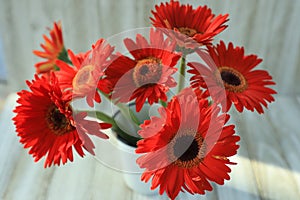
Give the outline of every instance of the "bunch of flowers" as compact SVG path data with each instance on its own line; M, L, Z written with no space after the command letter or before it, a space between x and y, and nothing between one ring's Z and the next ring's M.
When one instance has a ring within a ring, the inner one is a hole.
M267 71L254 68L263 61L255 55L246 55L243 48L221 42L213 44L213 38L227 28L228 14L215 16L207 6L200 6L196 8L172 0L155 6L150 18L153 27L149 29L149 37L137 33L135 39L125 38L123 42L129 54L116 53L115 47L101 37L87 52L76 54L64 47L61 22L55 23L50 32L50 37L44 36L43 51L34 51L34 54L46 60L36 64L36 74L32 81L26 81L30 90L19 91L18 105L14 111L17 115L13 118L20 141L36 161L46 157L44 166L59 165L73 160L73 148L82 158L86 151L94 155L94 144L90 137L92 135L105 139L110 138L101 130L111 128L118 130L118 135L136 147L136 153L141 154L136 163L145 170L141 177L144 182L152 181L151 189L159 188L160 195L166 192L171 199L175 199L179 192L184 191L194 194L202 194L213 189L209 181L224 185L224 180L229 180L230 165L235 164L228 159L237 153L239 137L235 133L235 125L228 123L230 116L228 112L232 107L241 112L245 109L264 113L263 107L274 100L273 95L277 93L268 86L275 84ZM72 101L79 99L85 99L90 108L102 103L103 97L117 105L121 111L131 102L135 102L135 111L139 113L145 104L161 104L158 110L159 116L152 116L140 123L132 110L129 114L122 112L126 117L133 117L133 123L139 124L138 138L133 137L119 128L113 117L98 110L97 115L101 123L87 118L89 112L76 110L72 106ZM192 54L195 59L190 61Z

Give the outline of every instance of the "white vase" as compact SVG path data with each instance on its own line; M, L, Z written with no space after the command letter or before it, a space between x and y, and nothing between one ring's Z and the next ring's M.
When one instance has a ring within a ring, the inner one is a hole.
M121 140L117 139L117 145L120 151L120 158L123 171L122 172L124 180L124 181L129 188L133 190L133 191L143 195L158 195L159 193L157 189L155 190L151 190L151 179L150 181L146 183L142 181L141 180L141 176L144 170L140 168L136 162L136 160L140 155L135 153L136 148L128 145L121 141Z
M135 192L145 195L159 195L159 189L151 190L151 179L146 183L141 180L141 176L144 170L140 168L136 162L137 158L141 156L141 154L136 154L135 151L136 147L135 147L125 143L127 142L119 138L115 132L115 137L117 141L116 143L119 150L119 154L122 167L122 171L125 183L131 189ZM137 127L132 125L130 121L122 116L119 111L114 117L115 120L123 131L132 133L131 136L137 135ZM155 111L151 110L149 105L144 106L141 112L137 113L134 111L135 107L131 105L132 110L140 120L144 120L144 119L148 118L149 114L152 115L157 114Z

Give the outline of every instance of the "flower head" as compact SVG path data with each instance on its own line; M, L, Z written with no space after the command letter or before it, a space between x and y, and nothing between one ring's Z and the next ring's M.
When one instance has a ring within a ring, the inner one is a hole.
M113 52L114 48L109 45L104 39L100 39L92 46L92 50L87 52L76 55L70 50L68 51L71 61L74 66L71 66L67 63L60 60L55 61L58 67L59 65L60 71L56 72L58 78L61 86L63 90L71 89L75 98L80 97L85 97L89 106L94 107L94 101L100 104L101 99L97 89L98 82L103 74L103 72L107 64L109 58Z
M235 143L239 141L239 137L234 135L234 125L225 126L230 116L226 114L219 115L220 108L214 105L209 106L208 101L200 98L190 89L185 89L183 92L173 98L166 109L160 109L160 117L154 117L144 122L139 133L144 139L138 142L136 152L145 154L137 159L137 162L141 168L146 168L141 179L147 182L152 178L152 190L160 185L160 195L165 191L171 199L175 199L179 192L185 190L192 194L204 194L206 190L210 191L212 188L208 180L213 181L219 184L224 184L224 180L230 180L228 173L231 171L227 164L235 164L229 161L228 157L235 155L239 146Z
M223 31L228 25L224 25L228 20L228 14L224 15L218 15L217 17L212 13L211 9L206 6L200 6L195 9L189 4L185 5L179 3L181 2L171 0L171 3L161 3L158 7L158 5L155 6L155 10L152 11L153 17L151 18L152 24L156 27L163 28L171 30L166 32L169 36L174 36L177 41L179 47L194 48L200 45L208 45L212 43L213 37Z
M142 35L138 34L136 36L136 42L128 38L124 40L125 46L129 51L133 58L122 55L116 55L112 62L105 71L106 78L102 81L110 88L111 95L113 99L116 99L121 102L128 102L135 99L137 112L140 110L147 99L150 105L156 102L160 99L166 102L167 98L166 93L171 87L177 86L175 80L171 77L176 71L175 66L180 57L180 55L173 52L175 48L175 43L171 43L169 39L164 39L162 32L159 30L150 29L150 38L149 43Z
M57 23L55 22L52 29L50 29L50 38L45 35L43 35L44 41L45 39L45 43L40 45L44 51L42 51L34 50L33 53L38 56L42 58L46 59L46 61L40 62L35 65L36 69L36 72L39 74L44 73L55 70L56 68L55 64L56 60L63 56L67 52L65 52L63 39L61 23L59 22Z
M40 160L44 155L46 158L44 166L49 168L52 164L56 165L65 164L68 160L73 161L73 154L72 149L73 147L82 158L84 155L83 148L92 154L94 154L94 146L87 134L95 135L101 138L105 139L109 138L100 130L103 128L109 128L111 125L104 123L99 123L92 121L85 120L86 113L82 113L74 114L71 105L72 94L68 91L66 92L62 92L59 86L57 79L53 73L48 76L39 77L36 75L34 80L27 83L31 91L23 90L18 93L19 97L17 101L20 105L16 107L14 111L16 115L13 119L21 143L24 144L24 148L30 148L29 154L32 154L36 161Z
M188 71L194 76L191 79L191 85L194 87L202 87L206 89L206 93L208 93L216 103L221 103L224 112L228 111L233 103L238 111L242 112L244 107L249 110L254 111L254 109L259 113L263 113L263 106L267 107L267 102L275 101L272 95L277 92L267 86L276 84L272 81L272 77L264 70L252 70L263 60L254 55L244 55L244 48L240 47L235 47L230 42L227 48L225 44L222 40L216 47L208 47L208 51L210 60L207 60L208 68L202 66L202 64L194 62L188 64L192 69ZM225 95L222 94L225 89Z

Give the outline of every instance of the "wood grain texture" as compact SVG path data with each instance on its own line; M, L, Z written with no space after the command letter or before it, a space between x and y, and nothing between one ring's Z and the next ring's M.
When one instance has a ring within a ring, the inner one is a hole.
M300 30L299 25L300 11L300 0L252 0L232 0L226 1L200 0L184 0L183 3L190 3L196 6L206 4L217 14L230 13L229 27L215 40L233 41L235 45L243 45L247 53L256 53L265 60L258 68L268 69L277 83L275 87L279 93L276 97L276 102L271 105L264 116L249 112L241 113L232 112L231 122L237 125L236 131L241 137L239 153L231 159L239 164L232 167L231 180L226 182L224 186L213 185L215 189L204 196L184 194L180 194L178 199L241 199L294 200L300 198L300 131L299 127L300 111L300 90L300 67ZM124 0L120 1L94 0L85 1L77 0L48 0L44 1L34 0L0 0L0 35L3 39L5 58L9 79L9 88L4 92L21 90L25 87L25 80L33 78L34 64L41 60L32 54L32 49L40 49L39 45L42 41L42 34L47 34L46 27L51 25L54 20L61 20L63 24L63 30L66 46L76 52L85 51L100 37L108 38L115 34L134 28L149 26L150 11L158 1L138 0ZM0 117L0 199L10 200L27 199L101 199L108 200L112 199L139 200L169 199L165 196L143 196L133 192L124 183L121 173L105 166L90 156L83 158L75 157L75 161L64 166L47 169L43 169L43 162L35 163L31 157L18 141L11 119L13 115L12 110L15 106L16 96L12 95L7 100L2 110Z
M235 124L237 125L237 130L246 144L240 147L248 149L248 157L250 160L254 175L257 188L260 195L263 199L294 199L300 196L298 183L299 181L299 172L296 168L299 162L299 157L297 160L295 152L299 152L300 148L294 146L300 142L294 139L299 136L300 133L298 129L295 133L288 134L284 131L279 131L274 127L285 127L290 132L296 124L295 118L296 116L288 112L289 108L293 104L287 104L287 102L296 99L289 99L285 97L282 97L271 106L270 110L266 112L266 115L258 115L254 113L246 112L240 114L234 113ZM275 119L273 114L278 112L282 113L281 117L277 114ZM286 125L285 121L290 121L290 123ZM285 110L284 112L280 112L281 108ZM239 152L243 157L243 152ZM274 181L275 177L279 181ZM293 106L299 107L299 104ZM285 118L280 118L285 116ZM268 116L273 116L272 118Z
M14 0L0 0L0 35L4 38L5 60L8 70L10 89L16 91L24 88L26 79L32 79L34 71L34 63L41 60L32 54L32 49L40 49L39 45L42 41L42 34L47 34L46 27L51 25L54 20L62 20L66 47L72 49L76 52L87 51L95 41L101 37L107 38L113 35L130 29L149 26L150 9L154 9L154 5L162 1L132 0L114 1L100 0L81 1L77 0L47 0L43 1L35 0L18 1ZM300 31L298 19L300 18L300 0L265 0L261 1L255 0L251 1L247 0L214 1L208 0L184 0L183 3L189 3L195 6L207 4L217 14L230 13L229 27L216 38L216 42L221 39L227 42L232 41L235 45L244 46L247 54L255 53L265 60L258 68L268 69L277 83L276 89L282 94L300 94L300 88L294 86L300 84L298 77L300 76Z
M300 198L300 169L299 154L300 134L298 121L300 117L300 97L277 96L276 102L270 106L265 115L249 112L239 113L232 111L230 123L236 124L236 132L241 136L240 147L237 155L231 158L238 165L232 166L231 179L222 186L213 184L214 190L204 196L181 193L177 199L197 200L202 199L208 200L225 199L247 199L251 200L256 199L279 200L283 199L294 200ZM122 173L104 165L93 157L88 155L84 158L75 157L75 161L60 167L54 167L47 169L43 169L43 160L35 164L31 157L18 141L11 119L14 115L12 111L15 106L16 95L10 95L0 116L0 131L1 135L0 146L0 199L10 200L27 199L105 199L145 200L168 199L166 195L162 196L144 196L136 193L127 187L123 180ZM116 159L116 157L112 152L103 148L100 152Z

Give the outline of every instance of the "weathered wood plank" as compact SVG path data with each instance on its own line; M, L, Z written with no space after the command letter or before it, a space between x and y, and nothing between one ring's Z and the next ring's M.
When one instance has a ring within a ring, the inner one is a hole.
M278 97L276 103L271 105L270 110L266 111L266 115L259 115L255 113L246 112L241 114L233 112L233 117L231 122L237 124L237 132L241 135L242 139L240 143L241 147L238 155L231 159L239 165L232 167L231 180L223 186L216 186L214 193L209 193L205 196L180 194L178 199L228 199L239 199L243 196L243 199L296 199L299 195L300 172L298 154L299 156L299 134L298 125L295 120L299 119L300 114L299 109L299 102L294 98ZM126 187L120 173L100 164L92 157L88 156L84 159L76 157L74 162L61 167L56 167L49 169L43 169L42 162L34 163L31 158L18 142L18 138L14 134L14 127L10 120L13 115L11 110L15 105L15 94L8 99L0 119L1 127L1 132L4 133L3 138L0 142L1 174L0 188L1 198L6 199L21 199L25 196L29 196L41 199L55 199L60 197L78 199L84 198L95 199L114 199L119 197L122 193L125 199L166 199L166 196L162 197L158 196L147 197L134 193ZM7 149L12 149L8 155Z
M4 0L0 0L0 23L1 27L0 34L3 38L5 58L5 62L7 66L10 88L15 91L24 88L26 79L31 79L34 72L33 64L41 60L31 54L33 49L38 49L39 45L42 41L42 34L47 34L45 27L50 26L53 21L58 20L62 20L66 46L72 49L76 52L85 51L90 48L91 44L101 37L107 38L117 33L130 29L140 27L149 26L150 10L154 8L154 4L162 1L139 1L135 0L113 1L87 1L69 0L61 2L57 0L47 1L30 0L21 2L14 0L8 1ZM255 53L264 59L264 63L259 67L269 69L277 83L276 87L281 92L287 94L300 93L300 88L294 86L299 85L300 65L299 53L300 49L300 29L294 27L298 27L298 20L300 16L300 1L290 0L283 1L277 0L252 1L244 0L237 0L220 2L218 1L208 1L186 0L182 3L190 3L195 6L208 4L216 14L230 13L229 28L216 38L216 42L220 39L227 41L232 41L237 45L244 45L247 53ZM20 71L24 73L17 73Z
M271 106L270 110L266 111L267 115L259 115L255 113L245 112L241 114L235 113L234 114L237 120L237 127L246 144L251 162L260 196L263 198L272 199L295 199L300 196L298 183L299 181L299 171L296 171L299 164L298 159L294 160L298 156L300 151L299 146L299 140L294 139L299 137L299 132L292 132L293 128L297 122L295 121L290 121L292 119L298 115L298 113L285 111L292 109L293 107L288 108L288 102L296 101L294 99L277 97L277 101ZM289 130L289 135L285 134L284 129ZM274 120L268 120L268 116L272 116ZM285 112L279 111L284 109ZM277 115L281 114L281 118ZM277 119L273 116L278 116ZM289 121L288 125L285 122Z
M272 125L274 137L275 137L279 145L278 148L282 150L282 155L283 159L287 164L289 172L290 170L291 175L294 180L293 186L298 189L298 194L300 197L300 161L299 157L300 151L300 131L299 127L300 111L300 106L299 102L297 102L296 98L281 97L278 102L272 105L271 109L266 118L270 123Z
M125 30L149 25L148 17L154 4L161 1L141 1L137 0L117 1L84 1L74 0L60 1L56 0L46 1L31 0L25 1L7 0L0 0L0 33L3 38L5 53L5 61L8 70L10 90L18 90L24 88L26 79L31 79L34 72L34 63L41 60L32 55L31 50L38 49L42 39L42 34L47 34L46 26L51 26L52 20L62 20L66 46L77 52L87 50L99 37L107 37ZM278 96L276 101L264 115L246 112L241 114L233 113L232 122L237 124L237 131L241 136L239 155L232 158L239 165L232 167L231 178L224 186L216 186L214 191L205 196L180 194L178 199L297 199L300 195L300 170L299 153L300 135L298 122L300 118L300 99ZM43 169L42 162L34 163L31 158L18 142L11 119L13 115L11 111L15 104L11 98L6 105L0 118L0 131L1 135L0 146L0 199L23 199L28 196L37 199L56 199L60 198L69 199L119 199L121 194L123 199L168 199L160 196L147 197L134 193L124 185L121 174L98 163L90 155L83 159L76 157L75 162L59 168ZM264 59L264 63L259 67L269 69L277 83L276 87L281 94L291 94L300 93L300 87L294 87L300 84L300 60L299 56L300 46L300 28L294 28L299 26L300 8L300 1L291 0L281 1L267 0L261 1L236 0L227 2L211 1L204 1L200 2L207 4L217 13L230 13L229 29L216 38L228 41L232 41L237 45L245 45L246 53L256 53ZM198 0L190 1L186 0L185 3L191 3L196 6L200 4Z
M0 130L1 134L0 149L0 177L0 195L1 199L24 199L24 197L29 197L35 199L59 199L62 197L75 199L83 199L87 197L89 199L116 199L121 192L124 196L131 193L124 185L121 174L102 165L95 160L91 155L83 159L75 155L75 161L60 167L54 167L47 169L43 169L43 160L35 164L31 157L18 141L19 140L16 135L14 126L11 119L13 116L12 110L16 105L16 95L11 95L7 100L0 118ZM118 186L112 189L112 185ZM112 190L116 192L111 192Z

